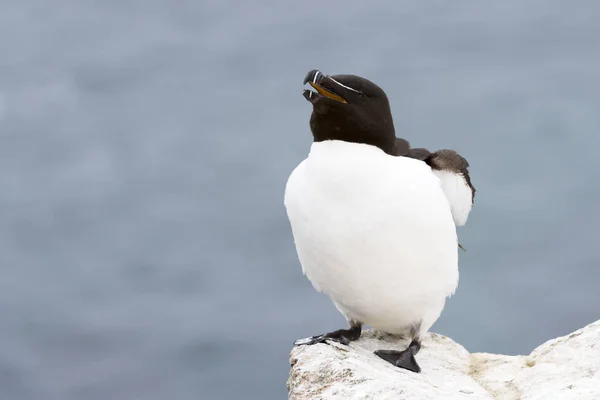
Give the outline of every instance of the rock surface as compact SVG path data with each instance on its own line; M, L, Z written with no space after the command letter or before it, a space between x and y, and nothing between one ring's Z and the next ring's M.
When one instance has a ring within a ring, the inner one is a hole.
M566 336L548 341L526 356L511 356L482 353L469 353L465 348L444 336L431 333L424 338L422 348L417 357L423 373L417 374L397 368L375 356L372 352L377 349L392 349L403 350L408 345L408 341L370 331L364 332L361 339L347 347L336 343L294 347L290 357L291 370L287 385L289 400L336 400L465 399L540 400L559 399L600 400L600 320Z

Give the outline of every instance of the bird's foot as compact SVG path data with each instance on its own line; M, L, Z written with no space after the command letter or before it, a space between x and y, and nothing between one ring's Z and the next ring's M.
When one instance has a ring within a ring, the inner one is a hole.
M349 329L342 329L331 332L324 334L296 340L294 345L298 346L303 345L312 345L320 343L325 343L328 341L332 341L337 342L343 345L348 345L352 341L359 340L361 333L361 326L360 325L356 326L353 326Z
M416 373L420 373L421 369L414 356L417 354L421 346L420 342L413 340L405 351L387 350L378 350L374 352L374 354L396 366Z

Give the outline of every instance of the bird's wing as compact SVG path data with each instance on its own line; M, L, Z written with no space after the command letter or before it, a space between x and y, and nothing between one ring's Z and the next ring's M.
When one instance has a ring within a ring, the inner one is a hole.
M431 153L428 149L422 148L412 148L407 140L400 138L396 138L395 149L395 155L417 159L423 161L429 165L441 181L443 189L450 206L454 221L457 226L461 226L465 224L467 220L473 204L476 190L472 184L468 169L469 165L467 160L454 151L445 149Z
M402 156L417 159L423 161L431 152L424 148L411 148L410 144L407 140L400 138L396 138L395 147L395 156Z
M454 221L457 226L463 226L467 221L468 217L473 205L476 190L471 181L468 169L469 165L467 160L454 151L445 149L434 152L428 155L424 160L432 169L434 173L440 179L443 190L449 203Z

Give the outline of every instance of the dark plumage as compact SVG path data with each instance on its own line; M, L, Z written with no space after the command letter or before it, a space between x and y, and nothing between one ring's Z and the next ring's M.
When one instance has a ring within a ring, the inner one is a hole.
M409 143L406 139L396 138L395 149L395 156L403 156L423 160L430 154L430 151L424 148L411 148Z
M311 70L305 78L304 83L310 83L317 91L304 90L304 96L313 106L310 121L311 130L315 143L330 140L339 140L376 146L388 154L394 155L395 133L393 121L387 96L381 88L367 79L353 75L338 75L328 76L317 70Z
M428 164L432 169L439 170L446 170L462 174L466 182L472 190L472 202L474 199L476 190L471 181L468 169L469 165L468 161L454 150L445 149L439 150L433 153L424 148L411 148L410 144L407 140L400 138L396 138L395 151L395 156L402 156L421 160Z

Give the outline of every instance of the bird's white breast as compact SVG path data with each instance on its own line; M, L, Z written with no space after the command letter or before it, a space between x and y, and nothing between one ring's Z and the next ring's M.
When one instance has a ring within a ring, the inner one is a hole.
M315 288L327 294L345 316L387 332L400 333L410 325L421 322L424 332L438 319L445 302L445 298L454 292L458 282L458 262L456 230L448 203L439 180L424 162L407 158L389 156L373 146L337 141L313 143L309 156L291 173L286 187L285 204L292 229L298 255L304 272Z

